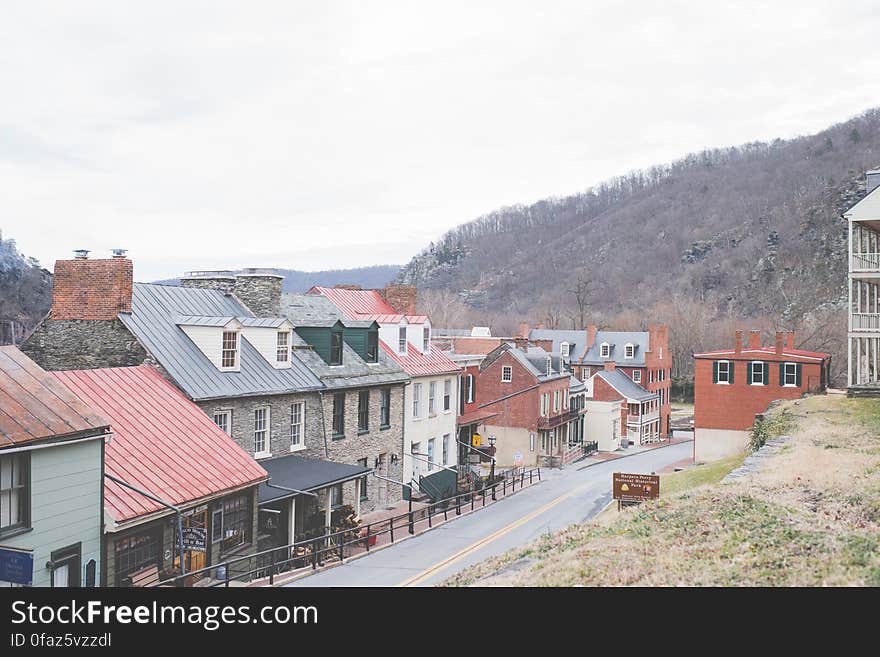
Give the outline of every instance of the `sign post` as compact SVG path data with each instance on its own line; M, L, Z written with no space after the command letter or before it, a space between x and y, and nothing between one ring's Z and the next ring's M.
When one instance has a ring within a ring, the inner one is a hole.
M637 503L648 500L660 498L660 475L651 475L627 473L613 473L613 498L617 500L619 510L623 503Z

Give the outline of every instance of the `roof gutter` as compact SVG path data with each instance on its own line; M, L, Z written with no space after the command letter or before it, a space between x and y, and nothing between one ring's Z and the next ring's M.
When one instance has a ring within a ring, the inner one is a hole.
M99 439L104 438L111 440L114 434L110 432L91 435L80 438L69 440L32 441L27 442L21 445L7 448L0 448L0 454L7 454L55 447L76 444Z

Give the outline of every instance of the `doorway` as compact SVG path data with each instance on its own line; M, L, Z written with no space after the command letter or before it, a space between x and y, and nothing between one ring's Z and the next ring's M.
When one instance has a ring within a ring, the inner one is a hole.
M81 587L81 542L52 552L50 557L52 566L51 582L53 588L70 587Z
M207 541L206 539L204 549L200 550L196 549L188 549L184 551L184 559L185 569L187 573L199 570L207 566ZM185 530L191 528L203 530L202 533L207 540L207 508L202 508L201 510L194 512L190 515L182 517L182 528ZM174 566L179 568L180 562L179 555L174 558ZM204 573L197 575L197 579L203 577Z

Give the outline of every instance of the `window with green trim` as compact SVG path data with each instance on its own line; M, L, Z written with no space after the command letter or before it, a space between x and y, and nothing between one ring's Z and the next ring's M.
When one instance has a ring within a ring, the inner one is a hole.
M344 438L345 427L344 426L345 393L336 393L333 397L332 422L333 439L339 439Z

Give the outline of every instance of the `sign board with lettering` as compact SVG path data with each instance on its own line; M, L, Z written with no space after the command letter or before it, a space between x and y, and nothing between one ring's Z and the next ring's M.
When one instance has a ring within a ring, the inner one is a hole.
M623 502L639 502L659 498L660 490L660 475L653 475L622 473L613 473L613 498Z
M184 527L182 530L183 546L186 551L206 552L207 536L207 529L198 527Z
M33 552L31 551L0 547L0 582L7 582L27 586L32 586L33 580Z
M517 451L516 453L515 451L513 458L514 462L514 466L518 467L522 466L523 462L523 456L521 451Z

